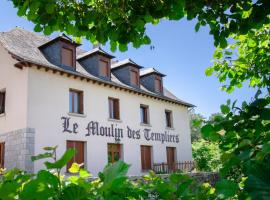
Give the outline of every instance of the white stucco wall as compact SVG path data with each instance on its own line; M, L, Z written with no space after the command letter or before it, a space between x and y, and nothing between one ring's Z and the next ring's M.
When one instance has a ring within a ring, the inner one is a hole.
M96 175L107 163L107 143L114 143L115 139L101 136L84 136L87 132L86 127L90 121L97 121L103 126L109 126L112 124L124 129L124 137L120 143L123 144L123 160L127 163L132 164L128 175L138 175L141 171L140 145L151 145L153 150L153 163L166 162L166 146L177 147L177 161L183 161L192 160L189 122L188 111L186 107L173 104L147 97L140 96L117 89L106 87L77 79L47 72L43 69L29 68L28 95L28 117L27 126L35 129L36 134L35 139L35 154L41 153L44 146L51 146L58 145L58 149L59 157L66 149L66 140L72 140L85 141L87 150L85 156L85 160L87 168L92 174ZM69 88L81 90L84 92L84 111L85 117L68 116L69 106ZM172 134L179 134L180 143L165 143L163 144L159 141L146 141L142 132L144 128L150 128L154 132L164 133L165 130ZM108 121L108 97L120 98L120 114L121 122ZM61 117L71 117L70 123L76 122L79 126L78 130L78 134L63 133L62 122ZM149 105L151 127L140 126L140 104ZM174 130L166 130L164 109L173 110L173 118ZM135 140L127 138L126 133L127 126L135 130L141 130L141 140ZM43 167L42 162L35 162L35 171Z
M19 61L14 60L8 52L4 48L0 43L0 91L4 89L6 90L6 101L5 114L0 115L0 134L5 133L16 130L26 128L27 126L27 103L28 97L27 99L28 76L28 69L22 70L14 67L14 64Z

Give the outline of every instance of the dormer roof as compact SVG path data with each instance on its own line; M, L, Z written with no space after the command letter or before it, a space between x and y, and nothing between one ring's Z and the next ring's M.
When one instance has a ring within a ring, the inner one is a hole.
M81 80L85 79L112 86L140 93L141 94L146 95L174 103L189 107L193 107L195 106L176 97L165 88L164 89L164 94L162 95L157 94L150 91L141 85L141 88L134 88L129 86L125 84L119 80L112 74L112 80L110 81L103 80L90 74L86 71L84 69L78 61L76 64L76 69L71 70L62 68L54 64L49 62L45 57L41 51L39 47L55 39L52 39L46 36L40 35L36 33L18 27L6 32L0 32L0 49L2 47L10 53L12 57L18 61L15 66L20 68L24 67L28 65L35 65L41 68L43 68L57 72L64 73L76 77L80 77ZM77 57L81 57L81 55L86 53L83 49L77 48L76 51ZM137 65L135 62L130 59L133 62Z
M116 57L112 55L103 50L101 47L97 47L93 49L82 54L77 57L77 61L78 60L84 59L88 57L96 54L100 54L111 59Z
M141 70L140 71L140 77L141 77L152 74L156 74L162 77L165 77L166 75L161 73L161 72L158 71L154 68L146 68Z
M67 42L75 46L76 47L82 45L78 43L77 43L74 41L69 37L65 34L64 33L56 37L55 38L48 41L40 46L38 47L41 48L42 48L58 41L62 41Z
M122 67L129 65L133 66L139 69L143 68L143 67L139 65L129 58L118 62L113 63L111 67L112 70Z

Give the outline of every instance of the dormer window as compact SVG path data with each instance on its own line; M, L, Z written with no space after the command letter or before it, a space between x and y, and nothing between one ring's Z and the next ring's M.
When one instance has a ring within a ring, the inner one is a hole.
M81 44L76 43L70 38L64 34L62 35L57 37L47 42L40 46L39 47L45 58L51 63L64 69L70 70L74 70L76 67L76 48Z
M140 88L140 75L139 71L142 67L130 59L125 59L125 60L113 63L111 69L112 72L116 77L118 79L125 84L135 88L138 89Z
M74 66L73 63L74 62L73 59L74 61L73 50L71 49L66 47L62 47L61 52L61 64L67 66Z
M155 88L156 92L157 92L161 93L163 90L162 84L162 80L161 77L157 76L156 75L155 82Z
M131 85L138 86L139 86L139 73L138 69L133 69L135 68L131 69L130 73L131 81Z
M165 77L165 75L157 71L156 69L152 68L146 68L148 69L141 70L140 73L140 84L144 86L147 89L152 92L156 93L160 95L163 95L163 77Z
M103 59L100 59L99 62L100 76L105 77L110 77L110 75L109 62Z
M111 59L113 59L115 57L109 54L99 47L98 47L82 54L77 57L77 60L86 71L90 74L104 80L109 81L111 80Z

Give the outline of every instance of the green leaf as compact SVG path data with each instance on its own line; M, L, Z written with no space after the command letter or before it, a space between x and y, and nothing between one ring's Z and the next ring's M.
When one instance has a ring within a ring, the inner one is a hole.
M222 113L226 115L227 114L230 112L230 107L226 105L221 105L220 108Z
M47 13L49 14L53 14L54 12L55 7L54 9L54 3L49 3L47 4L46 4L45 8Z
M120 160L104 168L102 175L101 173L102 179L104 183L101 189L103 191L104 191L109 188L113 187L113 184L114 186L117 181L119 185L118 179L120 179L121 182L125 181L127 177L126 176L127 172L129 168L129 165Z
M206 69L205 74L207 76L211 76L213 74L214 70L214 68L212 67L210 67Z
M270 108L267 108L263 109L260 115L261 117L261 119L266 120L270 120Z
M223 54L221 50L219 48L215 50L214 55L213 53L214 58L218 60L222 58Z
M263 145L262 151L267 154L270 154L270 142L266 143Z
M82 168L79 172L79 176L82 178L87 178L91 176L92 176L89 172L83 169Z
M55 147L44 147L43 150L48 151L55 151L56 150L58 146L53 146Z
M195 26L195 31L198 32L200 28L200 24L201 25L199 21Z
M127 51L128 47L127 48L127 44L121 44L120 42L119 46L119 50L122 52Z
M41 32L43 30L41 26L39 25L41 24L37 24L34 28L34 31L37 32Z
M229 180L224 180L226 179L222 180L216 183L216 193L217 193L219 197L227 199L228 198L230 198L237 194L238 189L238 185L235 183Z
M51 153L45 152L47 153L36 155L38 156L32 156L31 159L33 161L39 160L47 158L52 158L53 156L53 154Z
M44 163L48 170L49 169L60 169L64 167L74 156L76 154L76 150L71 148L69 149L68 149L60 159L53 163L49 162L48 161Z
M252 198L252 199L261 200L266 200L270 199L270 160L258 163L256 163L252 162L247 165L249 175L247 180L245 184L246 185L245 190L249 193Z
M255 47L257 45L255 40L251 39L249 39L248 42L248 46L251 47Z
M210 124L206 124L206 125L202 127L201 131L203 136L206 138L208 138L210 135L214 130L213 126Z
M67 170L71 173L78 173L80 169L80 165L77 163L72 163L72 166Z
M87 193L86 189L78 185L72 184L69 185L63 189L62 195L60 199L71 200L80 200L89 199L89 197Z
M21 186L20 184L19 184L14 181L10 182L5 182L0 185L0 195L1 199L6 200L10 200L17 199L14 197L16 197L19 191L18 191Z

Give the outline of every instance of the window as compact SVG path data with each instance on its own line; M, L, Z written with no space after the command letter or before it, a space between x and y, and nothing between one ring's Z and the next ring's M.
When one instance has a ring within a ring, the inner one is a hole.
M100 76L106 77L110 77L109 74L109 63L107 61L100 59L99 63L100 71Z
M156 75L155 84L155 88L156 92L162 92L163 90L162 86L162 82L161 77L157 76Z
M149 124L149 107L145 105L141 105L140 108L141 123L145 124Z
M4 142L0 142L0 168L4 168L4 163L5 149L5 143Z
M119 144L108 144L108 161L109 163L113 163L121 159L121 145Z
M131 85L139 86L137 85L139 85L139 81L138 70L133 69L130 71L131 81Z
M175 149L177 148L173 147L166 147L167 157L167 161L168 167L170 170L174 170L175 168L175 160L176 162L175 155Z
M76 163L80 164L84 164L84 156L85 158L84 152L84 148L85 142L79 141L67 141L67 149L74 148L76 151L76 153L74 157L68 162L67 166L67 170L71 167L72 163L76 162Z
M142 170L150 170L152 168L152 164L151 151L152 147L150 146L143 146L142 144L141 149L141 160Z
M70 113L74 113L83 114L83 93L82 91L78 91L76 90L70 89L69 94L69 111Z
M6 93L5 91L0 91L0 114L6 113L5 112L5 107Z
M167 111L165 111L166 123L166 127L172 128L173 127L172 118L172 111L165 110Z
M115 119L119 120L120 119L119 104L119 99L113 98L109 98L109 118L111 119Z
M63 65L70 66L74 66L73 61L74 57L73 59L73 50L68 48L62 47L61 54L61 62Z

